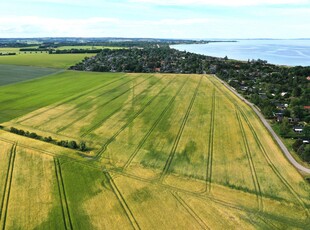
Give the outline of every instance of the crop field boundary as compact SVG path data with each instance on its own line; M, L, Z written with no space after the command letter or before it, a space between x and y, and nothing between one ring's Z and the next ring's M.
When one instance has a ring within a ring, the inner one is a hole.
M253 163L252 154L249 145L244 128L244 127L240 118L240 116L236 109L236 116L242 136L243 142L245 148L245 152L248 160L248 164L249 164L253 182L255 189L257 197L258 206L258 210L263 211L263 201L261 189L257 174L254 162Z
M106 176L113 191L113 192L118 200L124 211L132 226L135 230L139 230L141 229L137 221L125 200L122 194L118 188L109 172L104 172L105 177Z
M133 98L124 105L121 106L115 110L106 117L99 121L87 130L81 135L81 137L85 137L86 136L90 133L95 130L99 127L107 120L123 108L123 106L125 106L131 103L133 103L137 100L145 98L148 95L143 95L144 93L148 91L156 85L162 78L158 79L157 80L154 84L152 84L146 88L138 95L134 98ZM130 88L132 89L136 86L134 86Z
M96 160L101 158L102 154L106 151L108 145L115 140L116 137L127 127L146 109L166 88L172 83L175 78L175 77L167 83L158 93L154 96L136 113L135 113L133 117L128 120L126 124L125 124L111 137L110 137L98 152L95 158Z
M184 87L188 79L179 87L179 88L175 95L171 98L169 102L161 113L151 127L146 134L140 141L138 145L134 151L130 156L126 163L124 164L123 169L123 170L128 168L132 161L135 157L144 144L151 134L156 127L162 119L168 110L173 104L176 98Z
M206 188L205 192L211 192L212 184L212 175L213 151L214 140L215 122L215 112L216 108L215 104L216 98L215 92L215 88L213 88L212 99L211 111L210 126L209 135L208 154L207 162L206 179Z
M6 222L9 205L10 194L11 192L11 187L13 178L14 166L15 161L17 144L16 145L15 141L11 148L10 152L9 163L8 163L6 179L5 180L4 191L1 203L0 216L1 229L4 230L6 227Z
M173 159L178 146L179 142L181 138L189 116L194 103L197 95L198 94L198 90L201 84L201 82L203 78L203 76L202 75L196 87L193 95L190 102L185 114L178 132L172 147L169 155L167 159L162 173L160 177L160 182L163 182L164 178L166 175L169 169Z
M97 86L85 91L82 93L76 94L57 103L56 103L51 107L46 108L46 109L29 117L27 117L17 122L18 123L23 123L23 122L33 118L51 110L56 108L57 107L75 100L81 97L91 93L99 89L105 88L106 87L112 84L125 78L124 75L123 77L119 77L119 78L113 81Z
M54 161L56 178L57 182L59 195L61 207L62 209L62 213L64 224L65 229L73 229L72 220L71 222L71 217L68 204L67 198L65 190L63 178L61 168L61 166L58 158L54 157Z
M99 106L89 111L85 114L74 120L67 125L59 129L58 129L56 133L59 133L65 130L80 120L84 118L90 114L88 113L90 113L96 110L101 107L101 108L107 105L118 98L122 96L126 93L130 91L132 88L137 86L148 80L148 79L152 77L153 76L151 76L146 79L145 79L131 87L120 94L119 94L111 99L103 103L98 105ZM121 87L119 86L115 88L114 88L108 92L114 92L116 88ZM101 95L108 93L107 91L106 93L104 93ZM88 100L85 104L89 102ZM74 107L71 111L75 109ZM66 114L67 112L63 113ZM57 119L59 117L58 115ZM130 80L129 82L131 82Z
M171 193L182 207L186 210L189 215L199 224L202 229L211 229L199 216L183 199L179 196L177 192L171 192Z
M294 189L289 183L281 174L272 161L268 155L260 140L255 131L254 128L243 111L239 106L235 100L229 96L228 92L227 92L220 88L211 80L210 81L214 86L224 94L225 94L228 99L234 104L248 125L253 135L256 142L261 150L266 161L269 166L276 175L282 182L284 185L298 201L299 203L305 211L306 215L310 218L310 212L303 200L300 197Z

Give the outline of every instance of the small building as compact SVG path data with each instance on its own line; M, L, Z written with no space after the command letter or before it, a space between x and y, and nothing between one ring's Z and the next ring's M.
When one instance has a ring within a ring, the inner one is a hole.
M294 126L293 131L297 133L302 133L303 131L303 127L295 127Z
M305 111L306 110L310 110L310 106L304 106Z
M288 121L291 123L297 123L301 120L298 118L290 118L292 117L288 118Z

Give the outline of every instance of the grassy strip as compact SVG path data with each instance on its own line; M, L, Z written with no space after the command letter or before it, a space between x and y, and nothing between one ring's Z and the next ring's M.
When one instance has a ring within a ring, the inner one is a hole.
M262 211L263 209L263 202L261 188L259 183L258 178L252 156L249 146L247 138L245 132L244 127L240 118L240 116L236 110L236 116L238 121L239 127L241 131L243 142L244 145L246 150L246 154L250 168L253 182L255 189L257 198L258 206L258 210Z
M63 219L64 223L65 229L73 229L69 208L66 195L63 179L62 175L61 168L59 161L57 158L54 158L55 170L57 181L59 194L62 210Z
M104 174L108 179L111 187L116 197L121 205L127 216L133 228L136 229L140 230L141 229L138 223L129 207L126 202L123 196L119 190L110 174L107 172L104 173Z
M176 98L184 87L188 79L187 77L187 79L180 87L176 93L171 99L167 105L158 117L146 134L140 141L133 153L130 156L126 163L124 164L123 169L126 169L130 165L132 161L135 157L144 144L151 134L156 127L162 119L168 110L173 104Z
M198 83L194 93L188 107L178 132L173 145L172 147L168 158L163 169L163 171L160 177L160 181L163 181L164 177L165 177L170 167L171 163L173 159L177 148L180 140L183 133L184 128L186 124L192 108L198 92L199 87L200 87L203 76L201 76L199 83Z
M4 194L2 199L1 206L0 222L3 230L5 229L6 225L6 221L8 210L9 201L11 189L12 180L13 176L15 159L16 155L16 149L17 145L18 144L14 143L11 149L10 154L9 162L6 179L5 183Z
M111 137L110 137L98 152L95 158L96 159L100 159L102 155L106 150L108 145L113 142L118 135L127 127L143 112L158 96L173 82L174 78L168 83L168 84L163 87L160 91L147 102L144 107L141 108L138 112L134 114L134 116L129 119L126 124L125 124Z
M206 190L207 192L211 192L212 178L212 172L213 154L214 135L215 127L215 99L216 101L215 93L215 89L214 87L212 97L211 116L209 135L208 155L207 163L206 180Z

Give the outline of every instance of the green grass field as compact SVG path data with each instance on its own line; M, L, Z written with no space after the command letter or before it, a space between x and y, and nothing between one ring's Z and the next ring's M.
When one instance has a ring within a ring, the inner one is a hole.
M57 48L58 50L73 49L90 49L88 50L95 49L123 49L123 47L119 47L107 46L61 46Z
M227 89L214 76L201 75L98 73L67 71L55 75L7 86L0 87L0 123L7 129L11 126L57 139L84 140L90 149L85 153L67 149L40 141L23 137L4 131L0 131L0 174L1 196L2 200L0 226L10 229L119 229L307 229L310 223L310 186L287 160L253 111ZM34 204L30 205L33 200L26 197L34 197Z
M96 54L59 54L37 53L27 54L29 53L25 54L21 54L10 56L0 56L0 64L7 65L35 66L42 67L56 68L65 69L84 59L84 57L89 57L94 55Z
M21 66L5 65L1 65L0 63L0 86L19 82L33 79L48 75L53 74L60 71L59 69L46 68L38 67Z

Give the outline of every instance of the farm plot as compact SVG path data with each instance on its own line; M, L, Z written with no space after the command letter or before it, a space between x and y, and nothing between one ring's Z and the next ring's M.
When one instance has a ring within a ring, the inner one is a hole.
M19 82L29 80L56 73L60 70L58 69L47 68L37 67L27 67L23 66L5 65L1 65L0 63L0 86Z
M67 202L69 209L68 208L71 218L71 228L76 229L132 229L131 222L120 200L111 184L109 179L101 170L94 168L84 166L78 163L76 163L61 161L61 166L64 190L67 197Z
M54 227L58 229L62 229L62 226L58 220L61 220L61 213L56 191L56 182L54 174L52 157L42 156L39 153L21 148L16 143L11 145L10 157L7 169L6 179L6 183L4 187L4 193L2 197L2 205L0 222L2 229L44 229Z
M32 84L39 86L45 81L51 85L43 91L38 91L36 96L28 98L30 104L39 108L3 124L6 127L19 127L42 135L86 141L91 150L83 154L70 150L60 151L61 147L41 142L35 146L48 149L53 157L48 157L48 167L53 173L54 186L48 190L58 202L48 207L58 213L42 217L47 223L58 215L62 228L105 229L150 229L154 228L165 229L221 229L225 226L232 228L242 227L249 229L265 228L270 229L292 227L304 229L309 223L310 187L301 176L288 162L252 110L226 88L213 76L202 75L148 74L106 74L69 72L56 75L59 80L55 82L49 77L15 85L22 91ZM24 178L27 172L21 165L22 148L18 146L15 161L10 158L15 142L26 147L27 137L19 137L3 149L6 163L1 163L8 171L8 178L13 174L11 196L15 193L15 174L18 169ZM20 102L7 98L3 106L21 106ZM59 91L64 97L53 97L50 101L45 98L51 95L49 90ZM41 95L43 101L41 105L33 102L34 99L39 101ZM15 135L10 133L1 137L10 138ZM12 163L19 166L12 171ZM7 191L3 196L7 200ZM36 155L27 150L30 155Z
M109 81L117 80L115 78L121 77L124 74L118 73L115 74L111 73L106 74L98 73L90 73L71 71L68 71L54 75L12 85L2 86L0 92L0 122L8 121L54 103L67 99L68 100L74 96L81 95L86 91L91 90L99 85L105 84Z
M16 55L8 56L0 56L0 64L9 65L31 66L46 67L55 68L66 69L71 66L81 61L86 57L90 57L96 55L94 54L52 54L44 53L30 54L25 54Z

